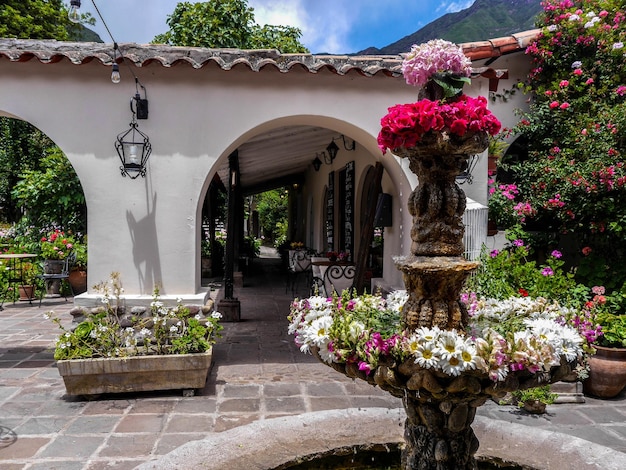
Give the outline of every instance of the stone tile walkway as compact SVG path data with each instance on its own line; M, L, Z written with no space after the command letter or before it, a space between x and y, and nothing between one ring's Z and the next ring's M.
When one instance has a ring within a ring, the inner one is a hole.
M214 363L205 388L193 397L183 397L180 392L159 392L100 396L90 400L67 396L52 357L52 345L59 330L42 315L51 308L68 324L71 301L45 299L42 307L19 303L6 305L0 313L0 470L125 470L168 453L184 443L257 421L324 410L377 407L395 409L401 407L400 401L365 383L350 380L299 351L286 331L291 292L285 293L285 281L277 260L255 260L254 272L236 293L241 302L242 322L226 323L222 338L214 348ZM480 409L479 415L575 436L626 453L626 393L614 400L587 399L586 403L550 405L546 415L536 416L527 415L510 406L499 406L492 402Z

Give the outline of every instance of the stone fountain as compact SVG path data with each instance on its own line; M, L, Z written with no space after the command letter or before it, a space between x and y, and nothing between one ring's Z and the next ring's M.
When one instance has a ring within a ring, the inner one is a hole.
M459 296L467 277L479 264L462 258L464 229L462 218L466 203L465 194L456 183L456 178L465 168L470 156L484 151L488 144L488 131L481 129L458 133L430 129L412 141L410 146L389 146L397 156L409 159L411 170L417 175L419 184L409 197L408 208L413 218L411 233L412 242L410 255L396 259L396 267L402 271L408 298L401 312L401 326L407 336L421 328L437 328L448 331L465 332L468 325L468 313ZM412 358L401 361L386 356L374 370L361 370L355 362L323 362L349 377L364 380L402 399L407 416L404 433L406 444L402 454L402 468L406 470L468 470L476 468L475 453L480 445L471 427L477 408L491 398L499 399L508 392L557 381L571 373L573 367L562 358L561 364L532 373L528 370L510 371L504 380L495 380L482 370L466 370L457 376L421 366ZM428 93L442 91L431 83L425 89L426 97L434 101L440 97ZM312 353L322 360L318 350L311 347Z
M410 149L396 149L397 154L410 159L410 168L418 175L419 185L409 198L409 209L413 218L411 255L396 259L396 266L402 271L408 298L402 311L402 327L410 332L422 327L464 331L468 323L467 309L459 299L462 288L468 275L478 267L478 263L463 258L463 228L462 219L466 197L455 181L471 154L483 151L487 144L487 133L476 133L458 142L442 141L443 136ZM325 363L313 347L313 354L321 361L349 377L364 380L402 399L407 416L405 427L405 447L402 453L402 468L406 470L469 470L477 468L474 455L478 449L479 443L471 427L477 408L490 399L500 399L508 392L558 381L572 372L572 366L563 361L561 365L534 374L527 371L510 372L504 381L493 381L486 373L473 370L454 376L421 367L411 358L399 363L394 361L381 362L376 369L368 373L359 369L356 363Z

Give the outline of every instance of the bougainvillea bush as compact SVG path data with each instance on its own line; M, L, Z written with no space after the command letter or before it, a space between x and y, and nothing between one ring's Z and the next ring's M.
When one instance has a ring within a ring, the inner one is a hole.
M523 224L532 223L534 227L548 227L555 232L575 234L579 250L587 246L597 254L611 250L613 260L623 260L625 255L619 248L626 240L626 66L626 6L623 0L543 1L544 11L538 22L541 32L526 52L533 62L528 79L528 89L534 97L529 112L523 116L517 130L528 144L528 157L517 161L503 161L503 167L517 184L515 198L505 201L497 197L493 203L509 203L509 214L515 206L524 210ZM604 265L605 280L616 277L611 268ZM497 182L494 191L501 191Z

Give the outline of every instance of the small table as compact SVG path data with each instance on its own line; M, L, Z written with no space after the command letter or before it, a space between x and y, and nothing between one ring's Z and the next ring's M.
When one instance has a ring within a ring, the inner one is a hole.
M0 305L0 310L2 310L5 302L6 296L11 286L15 286L24 285L22 269L24 260L37 258L37 254L23 253L2 253L0 256L0 260L9 260L8 272L7 287L3 295ZM32 298L28 300L32 306ZM15 299L14 297L13 303L15 303Z

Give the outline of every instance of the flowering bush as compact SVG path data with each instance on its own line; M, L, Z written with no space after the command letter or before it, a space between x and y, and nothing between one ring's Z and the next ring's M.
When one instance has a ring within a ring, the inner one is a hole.
M379 296L365 295L353 298L344 292L343 297L326 298L316 296L293 302L291 309L289 332L295 335L295 340L303 353L315 348L326 363L356 363L360 369L369 373L381 363L389 364L411 361L423 368L442 372L450 376L457 376L466 370L487 376L495 382L504 380L510 372L524 370L535 373L560 364L562 355L568 362L582 359L584 341L582 336L564 320L569 311L544 299L514 298L504 301L477 301L470 310L471 318L467 332L454 330L447 331L436 328L418 328L415 332L403 331L400 325L400 312L408 295L398 290L385 299Z
M474 292L480 297L504 300L512 296L533 297L531 298L543 297L555 300L565 305L582 306L589 295L589 289L577 283L574 278L574 274L565 270L561 252L557 250L551 250L543 263L538 263L531 258L531 249L525 241L519 238L511 241L510 246L501 250L483 251L480 261L481 265L478 270L468 282L467 290Z
M467 132L486 132L493 136L499 132L501 125L497 118L487 109L487 100L483 97L474 98L464 95L450 101L432 101L426 98L415 103L397 105L389 108L388 113L381 120L382 128L378 137L378 145L385 154L387 149L408 148L415 147L428 133L445 132L452 136L464 137Z
M41 255L46 259L62 260L66 258L74 248L75 240L72 236L66 235L63 231L56 229L41 238L40 245L41 251Z
M202 353L208 351L218 337L222 327L219 323L222 314L216 312L206 315L201 311L194 315L190 314L190 308L182 305L180 301L175 307L167 307L159 299L159 291L156 287L150 309L140 312L136 309L127 313L119 300L123 290L118 272L112 274L110 280L97 286L97 290L103 294L102 307L91 312L87 319L78 324L73 330L63 327L59 318L55 317L53 312L46 313L45 317L57 323L62 332L57 340L54 356L56 360L105 357L121 357L147 355Z
M495 184L495 179L489 178L489 200L488 204L490 220L494 221L499 227L508 228L525 222L526 217L535 215L536 211L528 201L518 201L519 190L516 184Z
M450 88L446 96L453 96L460 92L464 84L469 82L468 78L471 74L471 60L464 55L462 48L448 41L436 39L420 45L413 45L410 51L403 60L402 71L407 84L420 87L424 86L432 79L445 89Z
M626 66L624 42L626 37L626 17L623 0L549 0L543 2L544 11L538 24L542 31L526 52L534 64L528 78L528 89L534 95L530 111L524 115L517 130L528 144L528 157L502 162L520 189L516 202L528 202L535 211L532 222L553 223L557 231L575 233L579 239L597 236L610 241L609 245L618 246L626 239L626 168L624 160L626 137Z

